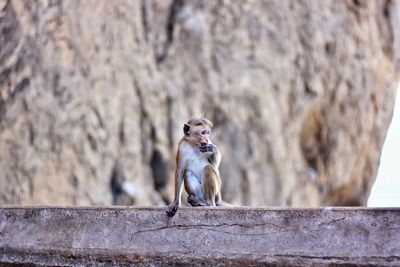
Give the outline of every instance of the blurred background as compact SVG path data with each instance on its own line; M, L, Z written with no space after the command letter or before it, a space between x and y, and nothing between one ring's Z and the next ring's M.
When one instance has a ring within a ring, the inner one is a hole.
M377 177L368 200L368 206L375 207L400 207L400 154L400 87L399 85L397 92L395 108L391 123L385 140L381 156Z
M398 0L338 0L316 1L309 0L207 1L188 0L76 1L46 1L0 0L0 204L31 205L165 205L172 200L176 149L184 122L203 113L215 123L212 138L223 153L221 168L223 199L235 205L303 206L348 205L366 205L377 174L383 143L392 117L396 91L400 78L400 4Z

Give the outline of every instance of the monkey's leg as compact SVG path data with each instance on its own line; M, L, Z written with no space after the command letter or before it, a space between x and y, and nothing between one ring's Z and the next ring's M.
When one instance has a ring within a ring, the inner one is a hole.
M218 174L214 167L211 165L209 165L204 169L203 174L203 185L204 195L205 199L210 206L216 206L216 200L217 194L221 193L220 192L220 179Z
M216 206L222 206L231 207L232 205L222 200L221 193L219 193L221 192L217 193L216 200Z
M220 206L220 203L222 199L221 197L221 193L219 192L217 192L215 199L216 205L219 206Z
M189 195L187 199L187 202L192 206L206 206L208 205L207 202L204 201L206 200L200 199L197 197L193 195Z
M188 194L188 198L187 199L188 203L192 206L207 206L207 202L204 199L203 195L202 186L200 182L195 176L191 174L187 174L185 177L185 189Z

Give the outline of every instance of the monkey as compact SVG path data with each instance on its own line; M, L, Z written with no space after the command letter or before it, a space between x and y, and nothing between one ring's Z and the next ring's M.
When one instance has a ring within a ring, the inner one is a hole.
M211 130L213 126L212 122L205 118L193 118L183 125L183 131L184 135L179 142L176 156L175 183L175 193L173 202L166 210L167 215L173 217L181 204L181 197L183 185L188 195L187 202L192 206L230 206L221 199L221 180L219 172L219 167L221 160L221 153L218 147L211 142L210 138Z

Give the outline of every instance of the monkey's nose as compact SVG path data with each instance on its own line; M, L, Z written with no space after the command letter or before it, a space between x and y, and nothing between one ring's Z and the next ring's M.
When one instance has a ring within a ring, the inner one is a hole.
M201 144L201 146L207 145L209 143L206 141L202 141Z

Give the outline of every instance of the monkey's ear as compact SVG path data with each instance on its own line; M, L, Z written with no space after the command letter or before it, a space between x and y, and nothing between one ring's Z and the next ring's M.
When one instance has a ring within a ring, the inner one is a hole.
M188 136L189 134L190 126L188 124L184 124L183 131L185 136Z

